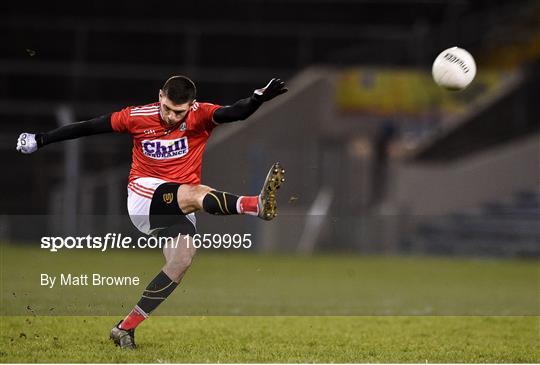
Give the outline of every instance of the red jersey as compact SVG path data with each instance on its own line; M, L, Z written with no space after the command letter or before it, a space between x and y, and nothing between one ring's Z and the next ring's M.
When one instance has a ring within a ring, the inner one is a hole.
M114 131L130 133L133 138L132 163L129 179L130 182L138 177L153 177L172 182L191 184L200 184L203 153L208 139L213 129L216 125L213 121L213 113L221 106L208 103L199 103L195 102L182 122L176 125L172 129L163 122L160 115L160 104L156 103L135 107L128 107L112 114L111 123Z

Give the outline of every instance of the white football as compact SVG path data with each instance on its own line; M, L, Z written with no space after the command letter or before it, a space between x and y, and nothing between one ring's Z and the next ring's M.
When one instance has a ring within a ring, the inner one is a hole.
M451 90L461 90L467 87L472 81L476 74L476 65L474 59L470 53L464 49L457 47L453 47L445 50L438 55L433 64L432 69L432 74L435 82L442 87Z

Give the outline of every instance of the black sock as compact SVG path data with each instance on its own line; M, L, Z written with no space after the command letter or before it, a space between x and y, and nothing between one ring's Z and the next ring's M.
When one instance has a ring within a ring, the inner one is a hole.
M203 202L203 209L207 212L211 214L220 215L227 215L238 214L237 207L237 203L239 196L224 192L216 191L211 191L204 197Z
M137 305L147 314L149 314L163 302L174 290L179 284L173 281L162 271L150 282L150 283L147 287Z

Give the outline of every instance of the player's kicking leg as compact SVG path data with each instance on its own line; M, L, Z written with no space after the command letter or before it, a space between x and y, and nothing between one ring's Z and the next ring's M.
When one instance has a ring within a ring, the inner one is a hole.
M181 185L178 190L178 200L180 208L185 214L202 210L211 214L220 215L226 215L243 214L257 216L262 219L267 220L271 220L277 216L277 202L276 197L277 191L285 180L284 176L285 171L279 163L275 163L270 169L267 175L262 188L260 194L255 196L240 196L221 191L217 191L207 186L201 185Z

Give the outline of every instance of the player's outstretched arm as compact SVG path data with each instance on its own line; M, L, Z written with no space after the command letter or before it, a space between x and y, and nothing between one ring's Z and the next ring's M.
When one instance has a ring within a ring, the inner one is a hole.
M48 132L35 134L29 133L23 133L19 136L16 149L20 152L25 154L29 154L48 144L65 140L77 138L90 135L110 132L114 132L111 125L111 115L109 114L85 121L70 124Z
M285 86L285 82L277 78L273 78L265 87L255 90L249 98L242 99L231 105L222 107L216 110L213 117L215 122L218 124L227 123L237 121L244 120L254 113L259 108L261 104L274 98L288 91L288 90Z

